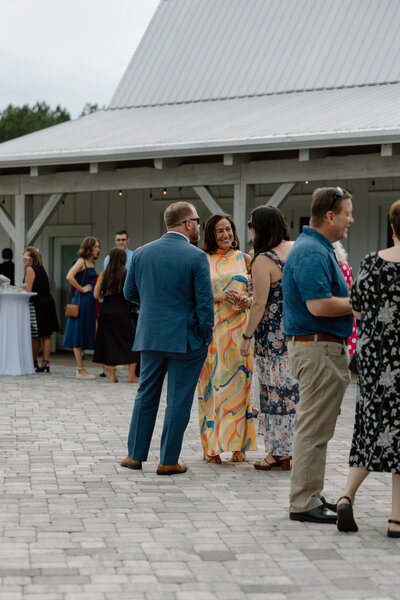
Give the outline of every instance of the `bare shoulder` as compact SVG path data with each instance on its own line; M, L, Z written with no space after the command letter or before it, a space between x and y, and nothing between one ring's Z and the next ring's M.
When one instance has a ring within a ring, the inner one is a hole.
M249 269L251 263L252 257L249 255L251 254L243 253L244 260L246 265L246 268Z
M275 264L273 260L269 257L264 255L265 254L260 254L255 257L252 267L252 269L256 272L261 272L270 271L274 268Z
M81 270L85 268L85 262L83 258L81 257L79 258L78 258L74 265L77 269L78 271Z

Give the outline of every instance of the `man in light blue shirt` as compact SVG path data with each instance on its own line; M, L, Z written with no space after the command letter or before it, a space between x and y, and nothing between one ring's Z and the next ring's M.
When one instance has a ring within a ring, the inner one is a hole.
M115 237L115 245L126 252L126 262L125 266L128 271L132 260L133 252L128 247L130 240L127 231L123 229L116 232ZM109 262L109 255L107 255L104 260L104 269L106 268Z

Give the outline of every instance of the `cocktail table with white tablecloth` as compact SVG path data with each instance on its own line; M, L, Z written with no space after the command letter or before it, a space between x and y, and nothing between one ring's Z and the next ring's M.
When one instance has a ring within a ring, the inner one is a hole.
M5 291L0 291L0 375L26 375L34 373L30 321L29 298L37 293Z

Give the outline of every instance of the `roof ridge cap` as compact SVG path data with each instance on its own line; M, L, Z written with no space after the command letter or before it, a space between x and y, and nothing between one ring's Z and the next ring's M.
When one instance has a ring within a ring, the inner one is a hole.
M229 100L234 100L248 98L266 97L287 95L306 92L325 91L371 87L378 87L399 84L400 80L396 80L388 82L381 82L355 85L323 87L315 88L297 89L293 90L258 94L243 95L204 99L185 101L181 101L158 103L142 104L114 107L107 107L102 110L111 111L138 108L148 108L166 106L170 106L196 104L210 102L217 102Z

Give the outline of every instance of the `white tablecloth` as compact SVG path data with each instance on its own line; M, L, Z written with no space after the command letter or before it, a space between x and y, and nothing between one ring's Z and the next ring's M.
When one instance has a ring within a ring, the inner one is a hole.
M36 293L0 291L0 375L26 375L34 373L32 350L30 322L29 298Z

